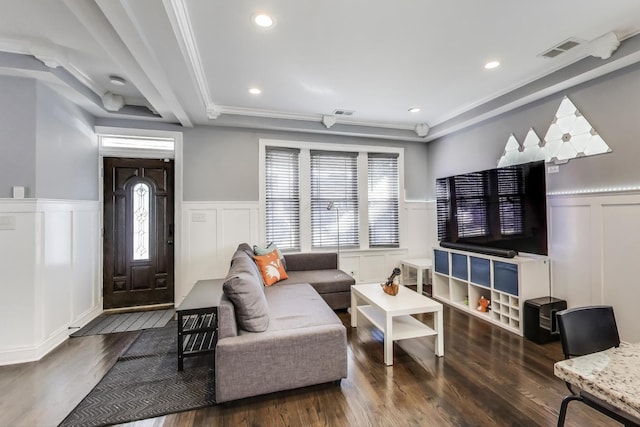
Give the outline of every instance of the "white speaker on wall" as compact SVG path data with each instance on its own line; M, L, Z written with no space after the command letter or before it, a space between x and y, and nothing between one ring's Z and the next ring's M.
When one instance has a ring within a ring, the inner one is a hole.
M25 196L25 187L21 186L13 186L13 198L16 199L23 199Z

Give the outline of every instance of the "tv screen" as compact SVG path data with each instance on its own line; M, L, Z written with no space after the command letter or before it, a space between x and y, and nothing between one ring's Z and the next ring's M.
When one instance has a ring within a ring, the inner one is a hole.
M504 249L536 254L547 255L546 175L544 161L529 163L440 178L436 180L438 238L441 242L470 244L484 247Z

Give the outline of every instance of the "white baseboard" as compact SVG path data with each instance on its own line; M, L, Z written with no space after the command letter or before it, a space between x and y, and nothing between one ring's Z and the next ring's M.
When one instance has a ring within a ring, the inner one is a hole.
M53 350L68 339L70 334L75 332L76 328L69 330L70 325L66 325L57 330L45 341L38 345L5 350L0 351L0 366L16 364L37 361ZM83 315L74 324L84 326L103 312L102 307L95 307Z

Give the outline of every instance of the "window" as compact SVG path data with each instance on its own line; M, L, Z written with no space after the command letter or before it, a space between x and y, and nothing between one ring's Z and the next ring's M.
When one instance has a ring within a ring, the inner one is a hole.
M357 153L321 151L314 150L310 151L311 216L311 235L312 248L339 247L359 247L359 225L357 159ZM328 209L330 202L333 202L332 209Z
M304 252L341 249L400 248L400 227L404 216L400 196L403 192L403 149L392 147L272 140L261 139L260 144L260 174L262 183L260 192L264 237L267 242L274 242L283 250Z
M138 183L132 188L133 212L133 260L145 260L149 259L149 222L150 200L150 187L145 183Z
M109 135L102 135L100 139L101 148L140 149L147 150L174 151L174 138L148 137L127 136Z
M399 187L398 154L388 154L368 153L368 191L369 247L399 247Z
M265 162L265 199L266 237L268 242L273 242L282 250L300 251L300 201L299 178L299 150L279 147L267 147Z

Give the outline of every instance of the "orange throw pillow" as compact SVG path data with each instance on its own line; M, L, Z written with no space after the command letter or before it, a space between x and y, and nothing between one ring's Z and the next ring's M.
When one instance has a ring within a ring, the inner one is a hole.
M280 259L276 250L275 250L265 255L254 256L255 261L263 277L266 286L270 286L277 282L288 278L287 274Z

